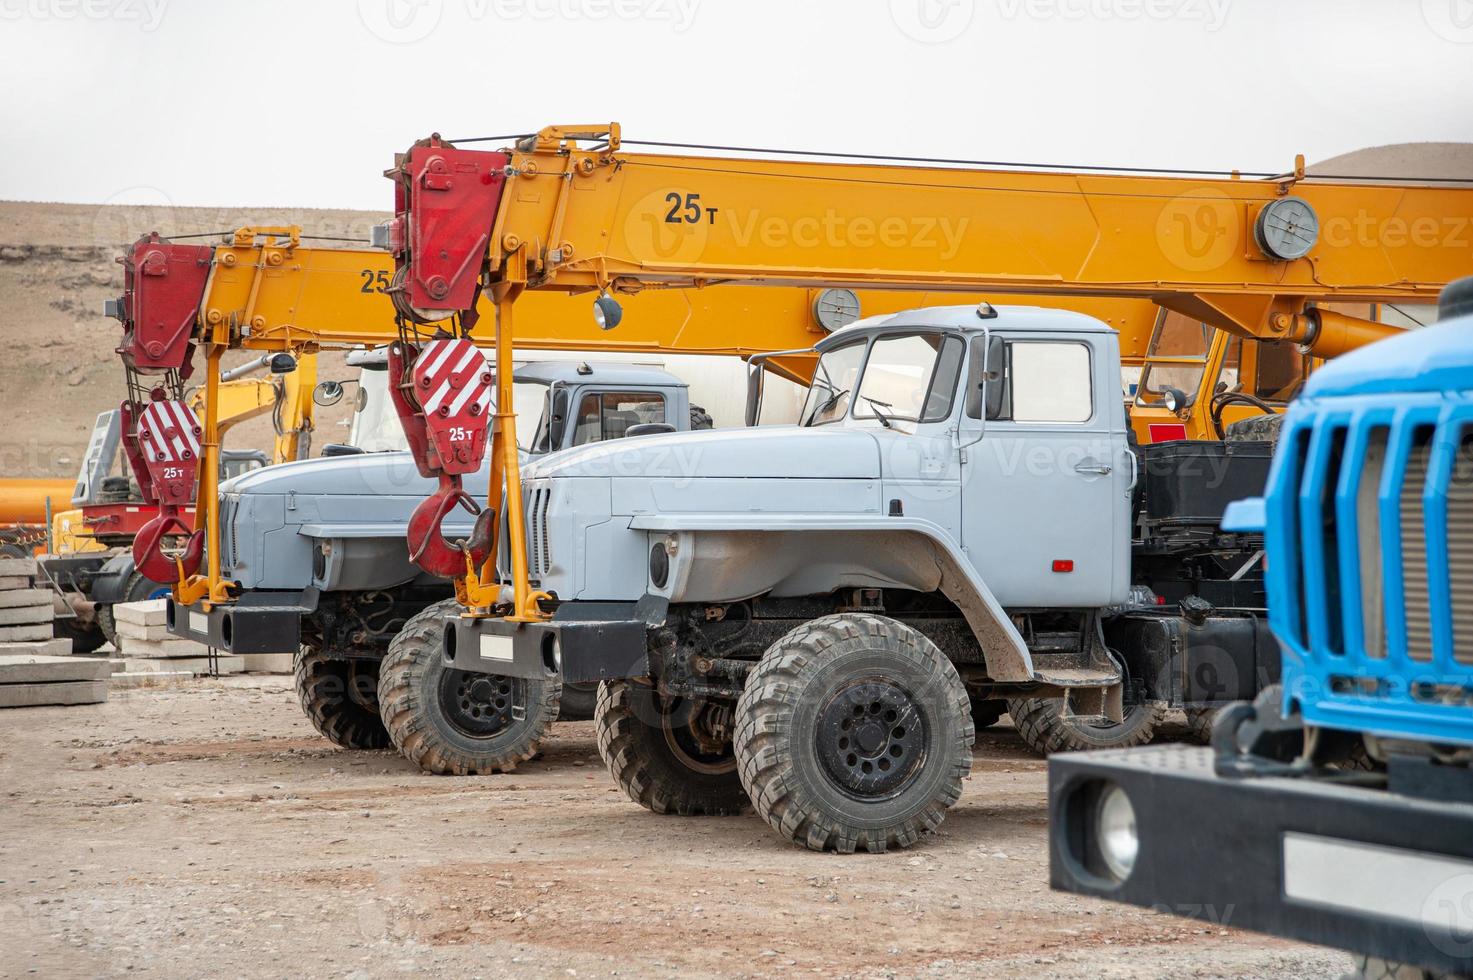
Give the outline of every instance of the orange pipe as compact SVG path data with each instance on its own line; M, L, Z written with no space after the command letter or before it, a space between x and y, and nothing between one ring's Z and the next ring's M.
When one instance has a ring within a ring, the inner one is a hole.
M46 498L50 496L52 511L71 509L71 500L75 485L74 480L53 478L0 478L0 524L44 524L46 520Z

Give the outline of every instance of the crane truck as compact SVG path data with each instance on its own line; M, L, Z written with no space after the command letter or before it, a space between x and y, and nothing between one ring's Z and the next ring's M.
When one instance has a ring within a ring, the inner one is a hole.
M1473 277L1447 286L1436 325L1376 344L1316 373L1285 419L1266 494L1231 507L1223 523L1267 531L1271 626L1284 651L1282 682L1220 714L1209 749L1162 746L1052 758L1049 766L1050 876L1052 887L1352 951L1368 977L1473 975L1473 648L1468 615L1473 605L1473 343Z
M412 512L434 473L411 438L408 453L322 459L257 472L215 488L202 481L200 500L215 500L194 521L194 567L219 556L194 583L216 576L207 601L172 623L174 633L232 652L296 652L296 683L302 707L322 734L344 747L375 748L394 740L418 764L435 772L462 773L511 764L495 747L513 709L498 687L421 673L422 663L395 660L390 681L381 667L389 642L412 616L447 595L462 558ZM329 348L396 344L405 332L383 294L394 270L388 252L370 249L313 249L302 246L298 229L242 228L221 245L177 244L146 235L126 255L125 293L112 307L123 319L126 355L154 348L152 371L182 372L192 359L190 343L202 344L214 360L226 349L260 350L262 358ZM630 303L637 319L615 335L598 330L567 297L547 292L534 299L516 343L522 349L737 354L806 346L866 310L899 310L917 297L874 290L731 289L689 297L674 291L652 292ZM687 387L667 372L592 362L520 365L513 373L512 404L528 414L526 450L534 455L623 435L630 425L707 428L702 410L689 408ZM1157 314L1148 299L1073 300L1118 325L1142 352ZM172 585L191 555L165 555L162 537L145 542L138 563ZM204 402L202 470L220 430L220 396L206 372ZM591 715L593 685L568 685L571 715ZM804 370L802 354L773 358L771 364L793 376ZM360 366L382 370L388 354L354 353ZM486 466L466 473L476 496L485 495ZM556 697L547 702L552 716L561 712ZM397 400L397 380L382 391ZM438 505L471 498L440 497Z
M1127 440L1124 407L1111 391L1121 368L1115 333L1086 315L979 304L908 311L867 321L822 339L800 426L662 436L554 454L519 470L514 416L500 407L488 419L441 407L481 404L494 376L499 407L509 404L510 360L522 295L549 290L591 295L595 322L617 330L625 318L619 296L645 289L753 284L1140 296L1249 339L1298 342L1325 357L1386 334L1385 326L1319 304L1425 298L1452 279L1463 256L1445 245L1316 247L1318 222L1367 211L1407 217L1473 213L1467 189L1318 180L1299 169L1274 181L923 168L628 153L614 126L547 128L497 152L461 149L432 136L396 159L392 300L408 323L460 315L460 333L436 346L407 335L391 365L411 392L405 424L422 432L447 470L442 497L456 492L455 471L479 461L489 430L492 464L488 502L470 538L445 544L464 556L455 609L429 608L390 643L390 656L443 656L446 667L519 680L532 707L557 680L602 682L596 720L601 752L614 778L636 802L661 813L733 813L751 807L784 837L819 851L909 846L942 821L970 767L969 687L995 697L1048 699L1060 727L1073 718L1121 724L1129 692L1190 682L1207 662L1251 669L1263 649L1255 624L1192 601L1128 651L1107 646L1104 622L1131 599L1131 495L1142 469ZM1226 202L1235 236L1215 267L1178 261L1162 209L1201 199ZM482 294L495 301L495 372L467 339ZM968 230L941 250L904 233L946 214ZM674 236L656 249L642 230L654 225ZM887 215L894 235L871 233ZM807 236L815 220L835 234Z

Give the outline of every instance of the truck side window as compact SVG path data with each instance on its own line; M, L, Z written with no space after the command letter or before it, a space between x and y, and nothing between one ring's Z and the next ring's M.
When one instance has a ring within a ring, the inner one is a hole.
M1086 423L1093 416L1093 399L1090 351L1087 345L1077 342L1016 341L1006 344L1006 392L998 419L1030 423Z
M573 446L621 438L630 426L646 423L662 423L666 421L664 396L656 393L618 392L584 395L578 410Z

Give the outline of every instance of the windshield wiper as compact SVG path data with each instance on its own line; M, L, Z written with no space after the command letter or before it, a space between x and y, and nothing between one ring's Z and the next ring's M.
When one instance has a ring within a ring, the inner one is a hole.
M820 415L830 410L839 400L849 393L849 389L834 391L832 395L814 409L814 410L803 423L805 427L813 425L816 418Z
M880 405L888 409L893 408L893 404L867 396L858 396L869 403L875 413L875 415L885 428L890 429L894 427L891 419L880 410Z

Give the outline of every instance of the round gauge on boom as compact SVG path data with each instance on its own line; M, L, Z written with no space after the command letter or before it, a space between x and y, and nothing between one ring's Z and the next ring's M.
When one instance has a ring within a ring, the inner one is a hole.
M1297 259L1307 254L1317 242L1319 231L1319 220L1312 206L1302 198L1286 197L1268 203L1261 209L1254 225L1256 242L1262 251L1272 258L1283 260Z
M852 290L844 288L829 288L821 291L814 304L814 315L821 327L830 332L854 322L860 317L860 302L856 293Z

